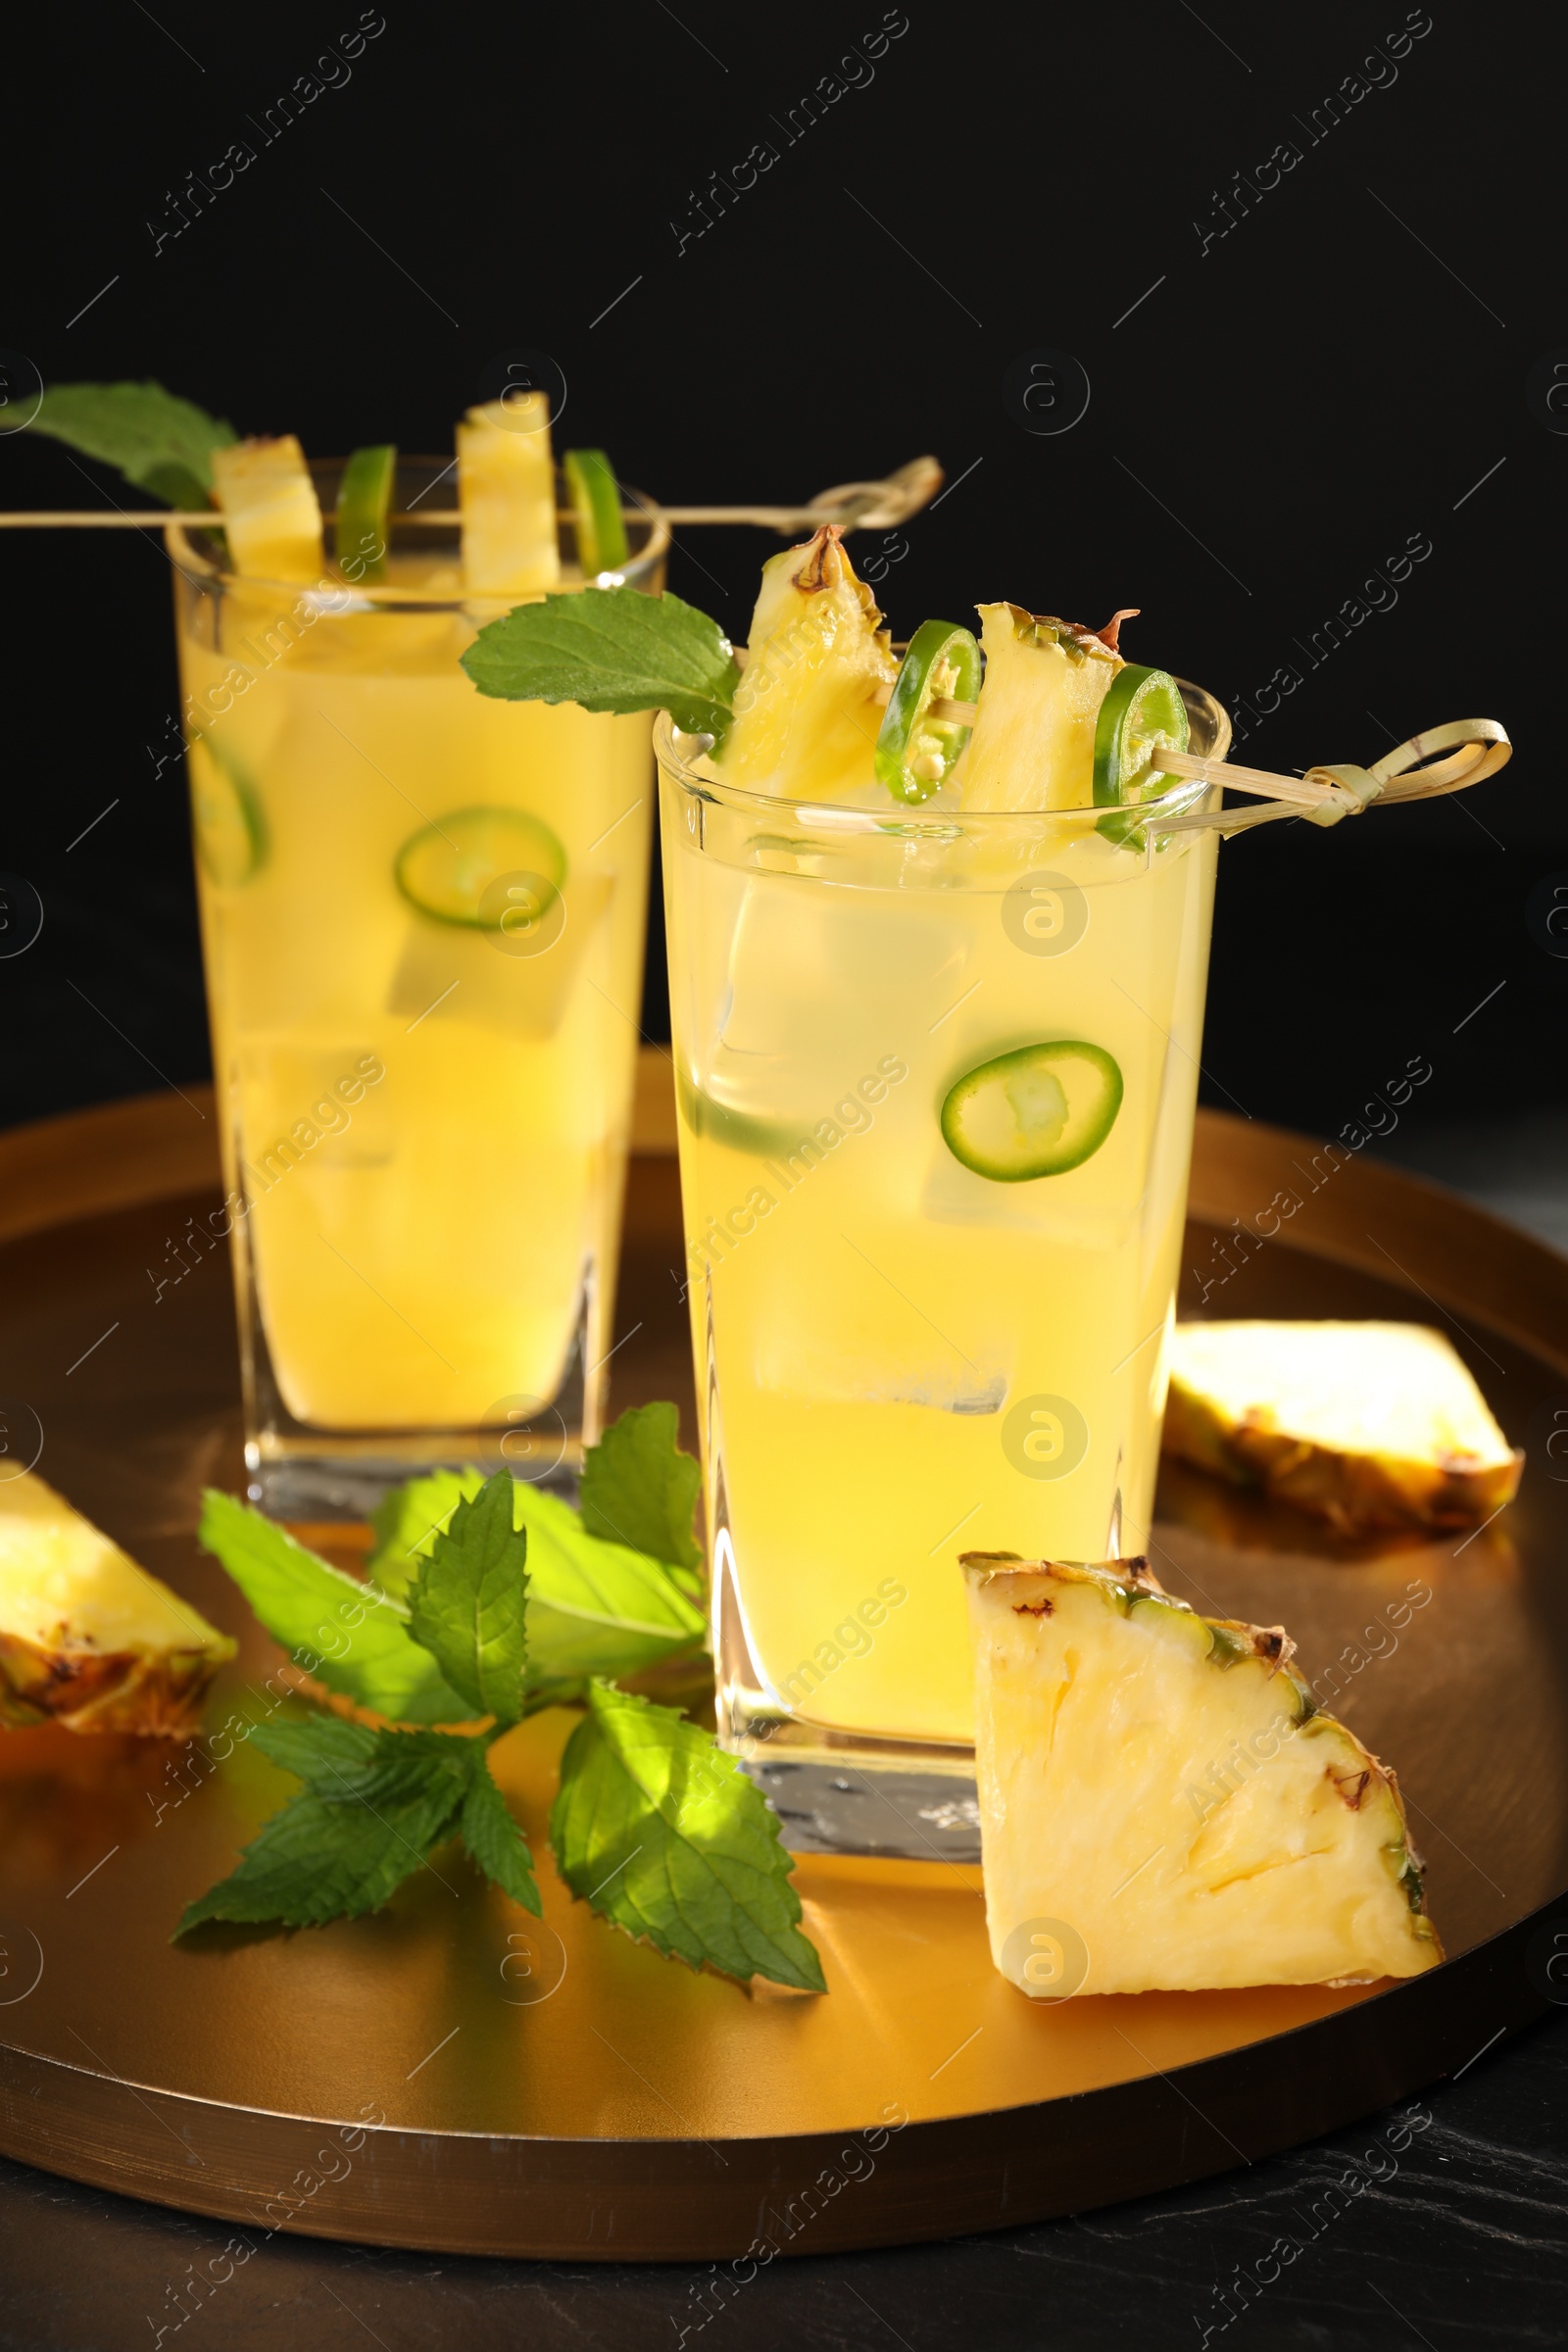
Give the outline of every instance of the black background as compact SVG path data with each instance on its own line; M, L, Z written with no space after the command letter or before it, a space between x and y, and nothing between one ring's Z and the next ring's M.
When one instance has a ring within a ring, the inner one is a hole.
M624 477L672 502L794 499L935 451L952 491L908 529L879 587L896 632L998 596L1090 621L1136 603L1131 651L1200 680L1238 709L1289 664L1303 680L1241 746L1261 766L1370 760L1415 729L1477 712L1502 717L1519 748L1506 776L1451 803L1374 814L1329 834L1289 822L1225 851L1205 1057L1209 1101L1334 1132L1382 1078L1423 1054L1436 1073L1411 1114L1430 1121L1549 1107L1568 1092L1561 1039L1568 972L1529 936L1530 891L1568 862L1559 770L1558 509L1568 447L1525 397L1530 368L1568 343L1560 268L1562 24L1510 11L1191 7L912 13L877 59L879 8L764 12L637 0L609 12L388 0L384 30L268 144L265 113L359 18L352 5L221 15L171 0L157 11L28 12L29 69L11 77L9 294L0 338L52 381L152 375L251 431L295 430L318 456L379 439L442 451L495 354L523 344L553 353L569 386L557 446L604 443ZM165 559L158 539L56 534L0 542L7 659L4 867L34 882L47 911L38 946L0 969L5 1116L17 1120L207 1071L190 858L176 766L153 769L177 705ZM670 585L743 635L766 536L714 528L678 534ZM0 440L0 506L145 504L116 476L20 433ZM1011 364L1043 349L1074 355L1092 387L1082 420L1056 435L1025 431L1002 393ZM1415 534L1433 552L1314 668L1311 638ZM240 139L257 159L177 233L173 198ZM694 197L767 140L779 160L703 224ZM790 111L831 74L861 77L805 129ZM657 928L645 1020L664 1033ZM1285 141L1301 159L1259 195L1269 159ZM861 563L896 553L862 534Z
M1370 815L1329 834L1287 823L1224 851L1205 1062L1207 1100L1328 1132L1415 1054L1433 1061L1420 1119L1492 1119L1564 1103L1567 969L1530 935L1530 896L1568 863L1560 770L1559 538L1568 447L1525 380L1568 348L1561 233L1562 19L1439 1L1401 58L1404 7L927 9L793 142L780 122L882 20L880 8L740 11L705 0L630 0L611 11L385 0L385 31L270 144L252 124L359 17L353 5L232 12L135 0L109 11L28 10L7 62L8 270L0 341L52 381L153 375L251 431L295 431L318 456L377 440L441 451L496 353L526 345L553 353L569 384L558 445L604 443L625 478L672 502L790 499L935 451L953 485L879 582L895 632L999 596L1088 620L1138 604L1129 648L1242 705L1291 663L1304 681L1241 748L1261 766L1370 759L1414 729L1479 712L1504 719L1518 749L1505 776L1457 802ZM0 1118L18 1121L208 1071L187 828L177 772L153 768L177 704L166 564L158 538L32 534L0 540L0 641L7 653L0 865L36 885L47 914L37 946L0 966ZM1369 2200L1320 2265L1237 2328L1299 2345L1560 2341L1561 2030L1478 2063L1393 2194ZM1372 2129L1204 2190L1002 2240L794 2270L750 2324L761 2341L937 2343L979 2321L999 2342L1188 2341L1215 2282L1275 2230L1269 2205L1369 2138ZM552 2341L663 2340L680 2281L278 2249L234 2340L361 2341L422 2342L522 2328ZM136 2282L201 2228L4 2168L12 2344L128 2342L141 2325ZM0 507L141 504L116 477L24 435L0 438ZM764 535L679 532L669 583L744 635ZM1092 387L1088 413L1065 433L1027 432L1003 399L1008 368L1045 350L1073 355ZM1433 546L1397 593L1314 668L1305 645L1414 534ZM174 194L239 139L257 160L155 254ZM764 139L779 161L701 234L693 195ZM1301 159L1224 233L1218 197L1285 141ZM1384 76L1325 128L1324 102L1356 74ZM656 930L646 1023L663 1023Z

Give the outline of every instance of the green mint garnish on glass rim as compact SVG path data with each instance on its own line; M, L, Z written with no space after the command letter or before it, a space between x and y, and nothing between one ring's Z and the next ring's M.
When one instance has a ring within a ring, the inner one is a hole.
M700 1726L607 1680L697 1651L706 1627L695 1597L697 1463L676 1448L676 1408L662 1402L625 1412L586 1458L581 1511L502 1472L487 1481L477 1469L427 1474L388 1496L376 1517L377 1547L365 1583L337 1571L245 1504L209 1493L200 1534L303 1671L386 1723L374 1726L318 1713L260 1725L249 1735L260 1751L303 1785L261 1828L229 1876L185 1909L175 1937L211 1921L318 1925L377 1909L442 1841L457 1836L481 1873L530 1912L541 1909L529 1847L490 1769L489 1750L509 1728L553 1702L587 1708L565 1750L549 1833L559 1871L571 1891L623 1931L693 1966L825 1990L818 1955L800 1931L801 1907L776 1819L756 1786Z
M238 437L229 423L149 382L56 384L44 390L37 412L24 428L61 441L87 456L119 469L127 481L176 509L199 509L210 504L212 450L232 444Z

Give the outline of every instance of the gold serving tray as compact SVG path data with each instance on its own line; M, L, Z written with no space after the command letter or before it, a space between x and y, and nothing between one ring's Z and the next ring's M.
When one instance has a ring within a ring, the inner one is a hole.
M1325 1175L1299 1137L1200 1113L1186 1264L1209 1285L1208 1313L1414 1315L1451 1328L1511 1438L1532 1447L1521 1500L1482 1535L1352 1544L1190 1472L1166 1474L1154 1564L1167 1585L1206 1609L1289 1626L1310 1679L1340 1660L1341 1713L1400 1771L1448 1963L1410 1984L1027 2002L991 1969L977 1867L803 1856L797 1880L832 1990L826 1999L737 1986L637 1948L567 1899L544 1853L555 1759L570 1719L547 1714L501 1742L493 1763L543 1860L544 1922L530 1922L446 1849L374 1918L288 1935L224 1928L176 1950L167 1940L183 1903L218 1877L291 1785L243 1742L215 1770L190 1746L45 1731L0 1735L0 2151L66 2176L232 2221L253 2242L276 2230L461 2252L586 2259L735 2259L919 2239L1039 2218L1192 2180L1320 2132L1466 2064L1490 2038L1544 2010L1544 1921L1568 1920L1568 1486L1552 1478L1541 1416L1568 1403L1568 1262L1446 1195L1355 1159ZM193 1537L200 1485L241 1486L232 1305L225 1255L216 1250L157 1301L147 1271L218 1193L211 1096L146 1098L0 1137L0 1387L41 1417L49 1479L242 1643L209 1705L209 1729L264 1712L278 1655ZM672 1395L693 1429L667 1062L644 1056L621 1288L616 1405ZM1302 1203L1265 1248L1254 1237L1282 1189Z

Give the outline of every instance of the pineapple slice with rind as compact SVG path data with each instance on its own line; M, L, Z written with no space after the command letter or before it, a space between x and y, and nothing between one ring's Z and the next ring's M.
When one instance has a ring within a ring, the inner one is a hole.
M1294 1646L1282 1631L1204 1617L1162 1592L1142 1560L1088 1566L967 1553L964 1566L976 1661L976 1756L988 1922L995 1964L1035 1997L1364 1981L1417 1975L1441 1960L1395 1779L1342 1723L1322 1713L1289 1662Z
M1102 636L1053 616L1035 616L1013 604L979 606L985 667L973 731L958 773L962 808L973 810L1029 810L1090 807L1094 802L1095 736L1100 706L1123 662L1105 637L1115 635L1115 621Z
M1162 1442L1168 1452L1330 1520L1342 1527L1480 1525L1517 1494L1525 1456L1506 1441L1466 1366L1443 1333L1402 1323L1233 1321L1178 1325L1172 1337L1170 1388Z
M541 593L559 586L560 566L555 476L547 396L531 390L470 409L456 432L465 582L471 591L518 596Z
M299 440L293 435L247 440L212 451L214 489L222 513L233 571L250 577L288 582L321 582L324 572L321 512Z
M31 1471L0 1482L0 1724L12 1729L53 1720L74 1731L189 1735L211 1678L237 1646L130 1557Z
M734 721L718 753L724 780L741 788L808 802L858 799L877 787L873 760L883 713L877 695L891 691L900 669L870 589L856 576L836 525L826 525L808 543L784 551L766 562L750 630L748 661L734 703Z

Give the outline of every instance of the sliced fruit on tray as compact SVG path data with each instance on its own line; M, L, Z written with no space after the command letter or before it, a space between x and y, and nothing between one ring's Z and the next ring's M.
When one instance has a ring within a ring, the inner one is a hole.
M212 450L214 492L221 508L233 570L239 573L272 581L318 582L323 575L322 517L299 439L292 434L271 438L255 438Z
M751 625L747 667L734 697L734 721L719 753L724 780L740 788L805 800L833 802L875 785L874 754L883 715L873 697L895 686L899 669L870 589L856 576L836 526L823 526L808 544L787 550L766 562Z
M1095 801L1095 741L1100 709L1123 663L1113 645L1115 623L1101 636L1053 616L1036 616L1016 606L1004 603L980 606L985 676L960 778L963 808L978 810L1027 810L1088 807Z
M217 1669L235 1654L235 1642L218 1633L193 1607L139 1565L30 1471L0 1483L0 1723L12 1729L53 1720L74 1731L188 1735L197 1722L201 1700Z
M1294 1646L1282 1630L1205 1618L1163 1592L1143 1560L1082 1566L969 1553L963 1557L976 1657L977 1770L987 1908L993 1957L1001 1972L1033 1997L1369 1981L1419 1974L1444 1956L1424 1907L1421 1877L1395 1779L1341 1722L1322 1713L1289 1662Z
M1506 1441L1469 1371L1444 1334L1419 1325L1396 1323L1237 1321L1180 1324L1172 1337L1171 1383L1162 1442L1166 1451L1337 1523L1340 1527L1480 1525L1517 1494L1524 1456Z
M471 591L528 595L558 586L560 574L555 480L547 398L532 390L471 409L456 432L465 579Z

